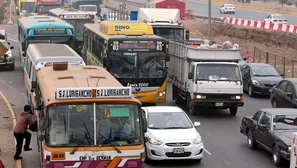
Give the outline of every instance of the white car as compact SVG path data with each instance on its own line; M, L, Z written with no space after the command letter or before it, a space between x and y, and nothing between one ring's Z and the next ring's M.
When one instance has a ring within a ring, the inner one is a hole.
M268 16L264 19L265 22L269 22L283 24L287 24L287 20L285 19L283 15L279 14L272 14Z
M188 159L192 159L198 162L202 160L204 149L203 143L200 134L197 132L196 127L200 126L200 122L194 122L194 125L185 112L181 108L174 106L151 106L147 107L142 107L146 115L148 123L147 124L148 127L145 136L146 157L145 161L148 162L152 160L165 160Z
M220 13L226 14L225 13L235 14L235 7L231 4L222 4L224 5L220 6Z

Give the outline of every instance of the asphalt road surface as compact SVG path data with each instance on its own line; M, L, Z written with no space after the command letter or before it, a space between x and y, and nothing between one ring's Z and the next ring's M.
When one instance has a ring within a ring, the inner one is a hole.
M213 4L212 3L211 12L212 17L218 17L216 18L225 17L231 17L243 19L254 20L260 21L264 21L264 18L271 14L275 13L273 12L268 12L244 8L236 7L236 14L220 14L219 10L220 6L221 5ZM208 16L208 4L200 1L192 0L184 0L185 3L186 1L186 9L191 9L193 10L193 14L195 14L203 16ZM297 15L290 15L284 14L284 17L288 20L288 24L297 25ZM147 0L126 0L133 2L143 3Z
M258 109L271 107L268 98L251 98L245 95L245 106L238 111L238 115L230 118L228 110L212 111L208 111L203 114L196 116L189 115L192 121L198 121L202 123L198 130L201 134L205 147L206 151L200 164L189 161L177 161L157 162L150 165L146 165L146 168L161 168L168 167L177 168L186 167L193 168L198 166L201 168L272 168L274 167L271 160L272 155L260 148L256 151L253 151L248 148L246 143L246 139L239 131L239 127L242 117L248 115L253 115ZM0 89L7 97L13 105L14 110L18 113L22 110L23 106L26 102L24 94L24 89L23 74L21 70L19 58L17 58L16 67L15 71L0 70ZM24 168L35 168L39 167L39 154L37 150L36 139L35 133L33 133L31 145L34 151L27 152L23 152L24 159L23 162ZM16 26L6 25L0 25L0 29L5 28L10 33L15 36L17 32ZM16 37L11 37L13 41L12 43L15 47L14 51L18 55L18 43L14 41ZM171 99L171 95L168 95L168 101L167 105L175 105ZM170 86L168 89L168 93L172 92Z

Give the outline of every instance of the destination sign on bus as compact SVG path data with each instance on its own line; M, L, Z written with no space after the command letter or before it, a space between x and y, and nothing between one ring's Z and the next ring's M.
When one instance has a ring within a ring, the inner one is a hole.
M85 14L83 15L61 15L62 18L67 19L90 19L90 15Z
M135 41L132 40L128 41L112 41L112 45L111 43L110 48L112 51L162 51L160 52L165 51L166 47L165 41Z
M34 35L38 35L51 34L67 34L67 33L66 29L60 28L45 28L43 29L34 29Z
M57 88L56 91L56 99L81 99L100 98L112 98L131 97L132 95L132 88L130 87L101 87L99 88Z

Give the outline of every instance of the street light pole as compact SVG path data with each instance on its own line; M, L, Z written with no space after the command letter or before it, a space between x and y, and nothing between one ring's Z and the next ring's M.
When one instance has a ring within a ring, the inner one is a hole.
M212 30L211 15L211 0L208 0L208 35L210 39L211 37Z

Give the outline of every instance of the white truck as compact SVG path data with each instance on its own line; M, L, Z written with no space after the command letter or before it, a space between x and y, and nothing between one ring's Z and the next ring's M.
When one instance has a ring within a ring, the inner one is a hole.
M237 45L232 45L233 48L225 49L226 45L211 44L209 45L202 40L198 41L173 41L169 40L169 51L170 61L168 65L168 76L172 83L173 100L177 103L185 102L186 106L191 114L194 115L199 112L199 108L214 108L225 109L229 108L231 116L235 116L239 107L244 106L243 97L243 86L242 77L239 66L237 62L243 60L240 54L240 51Z
M178 9L155 8L139 8L138 13L137 20L143 22L145 22L151 24L154 30L155 35L157 35L167 39L176 40L188 40L189 38L189 30L184 27L181 22L180 14L180 10Z

